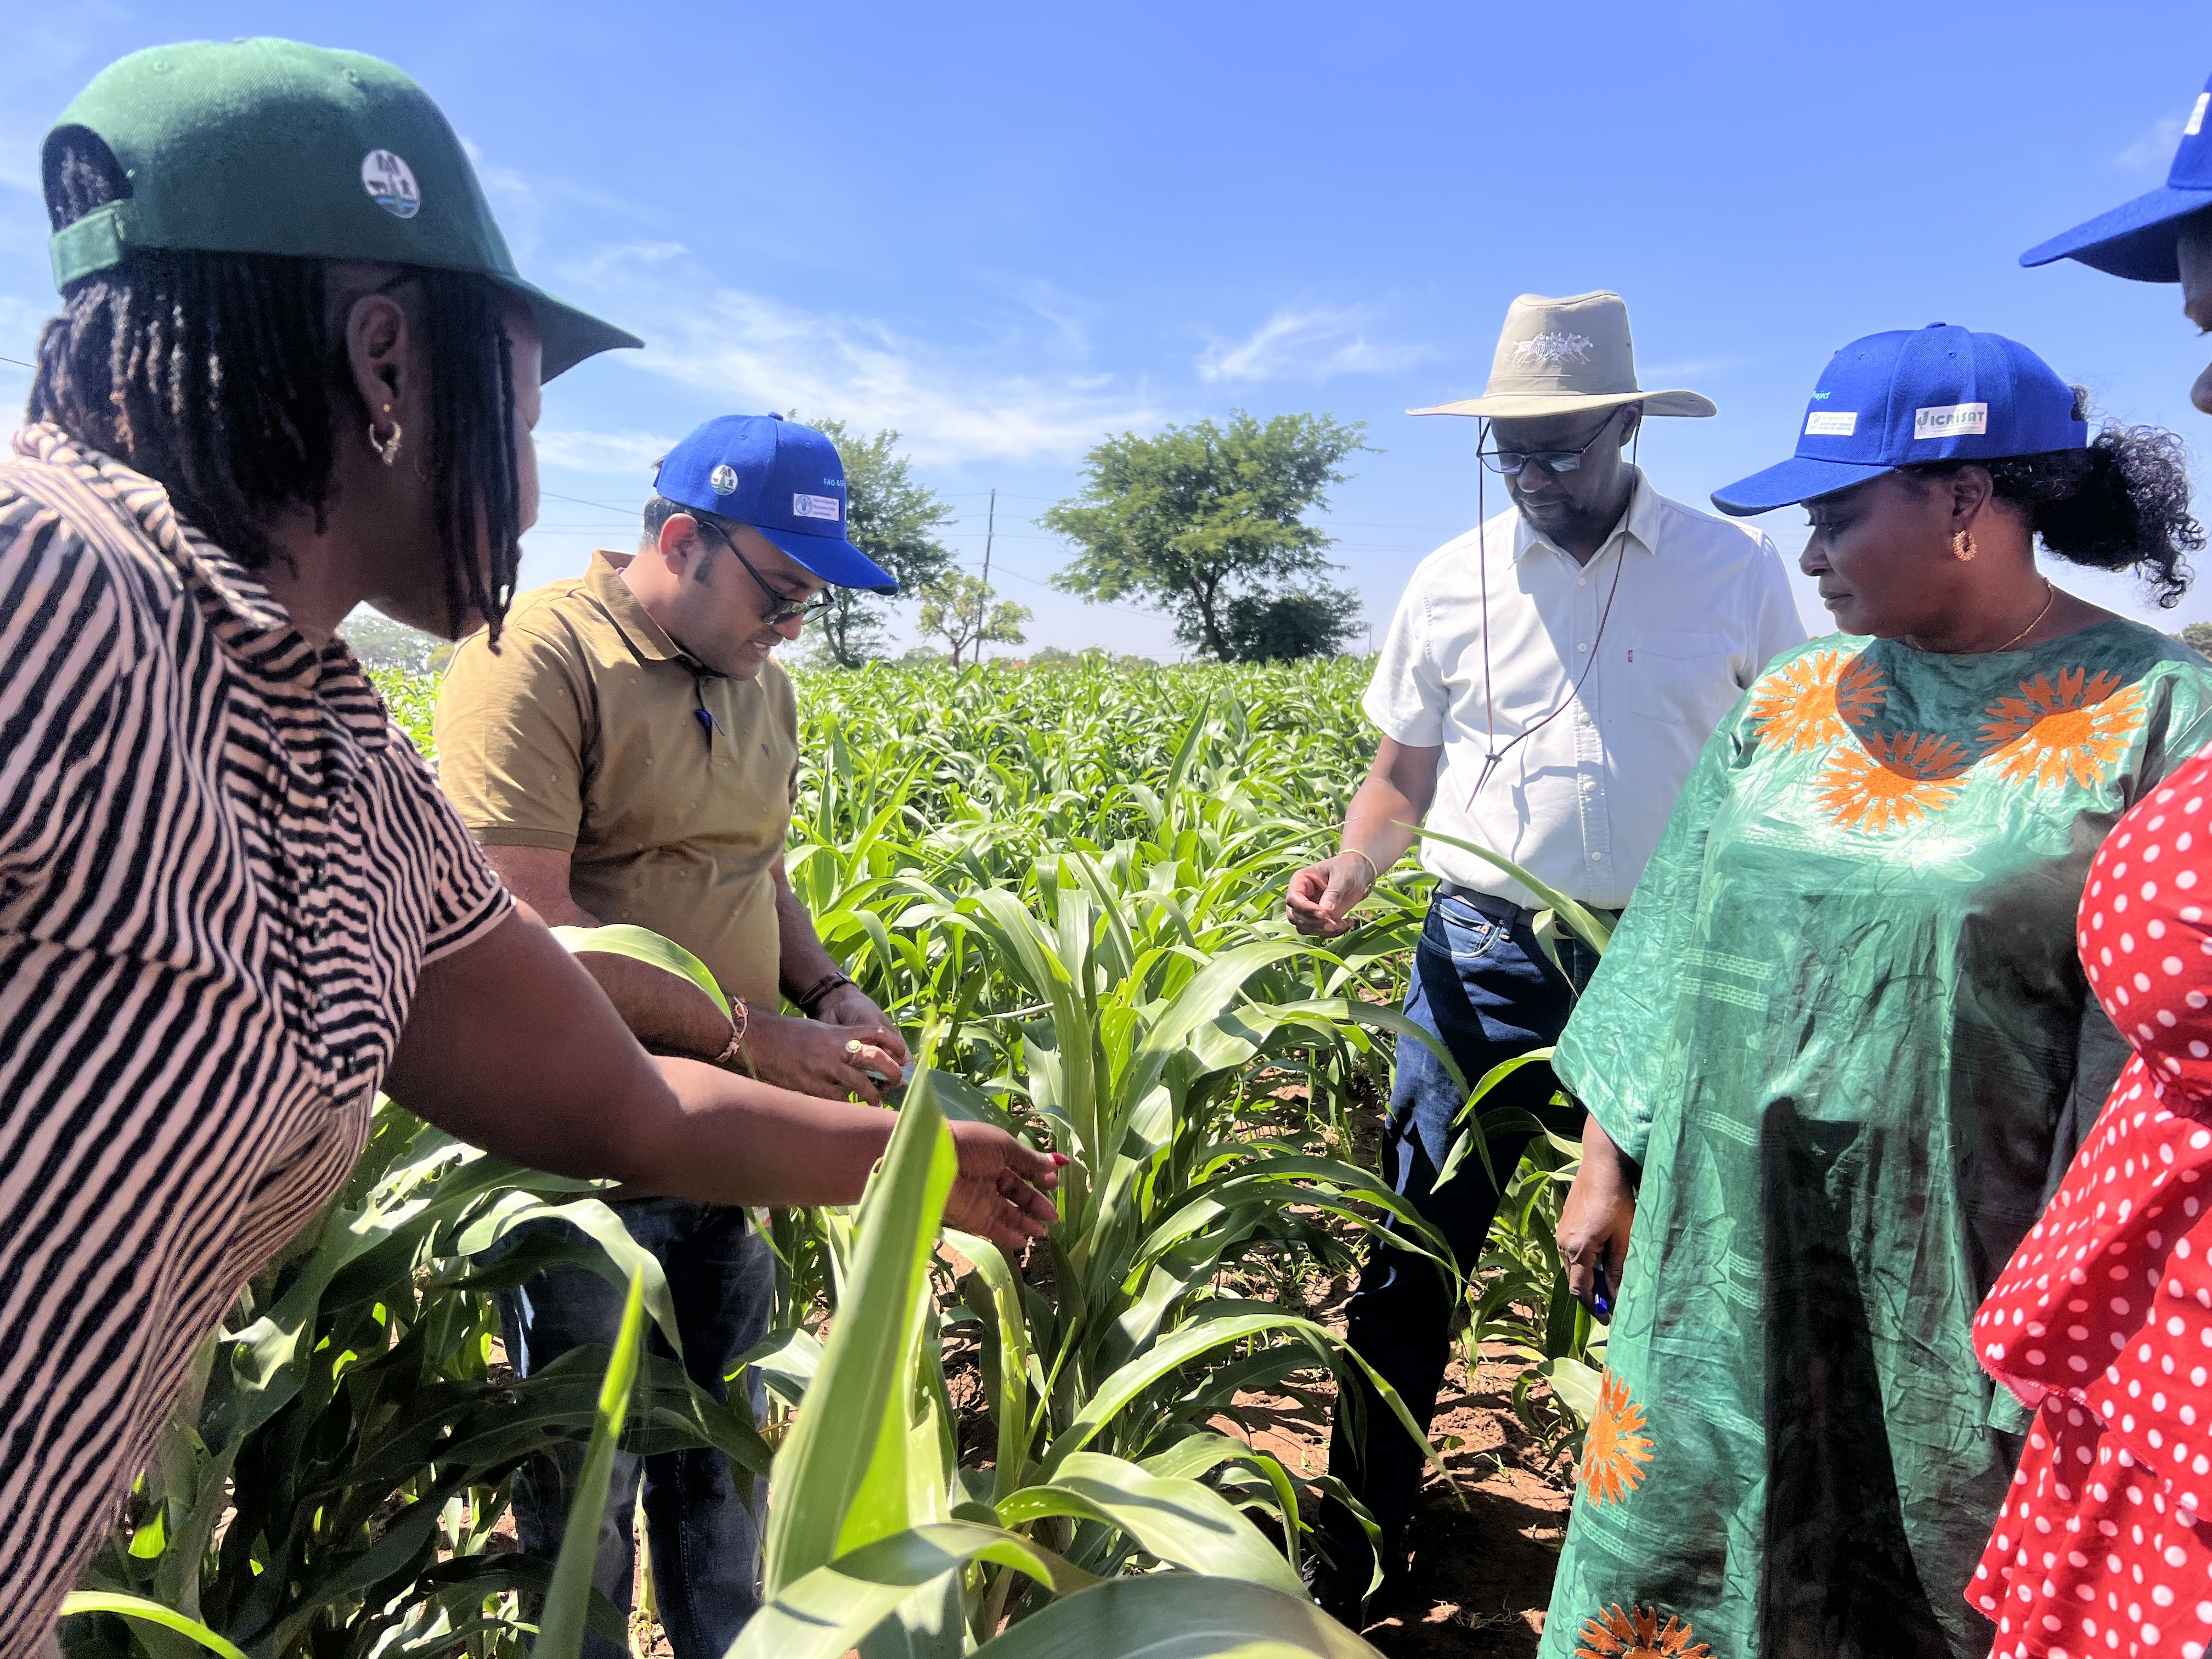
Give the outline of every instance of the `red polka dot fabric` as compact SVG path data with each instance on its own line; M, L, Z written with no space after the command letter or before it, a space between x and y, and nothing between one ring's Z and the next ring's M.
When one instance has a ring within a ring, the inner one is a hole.
M2039 1412L2027 1451L1967 1598L1998 1623L1995 1655L2051 1659L2118 1654L2203 1659L2212 1644L2212 759L2200 755L2124 817L2093 864L2081 908L2078 944L2092 989L2136 1051L2051 1205L2014 1255L1975 1319L1975 1344L1986 1370Z

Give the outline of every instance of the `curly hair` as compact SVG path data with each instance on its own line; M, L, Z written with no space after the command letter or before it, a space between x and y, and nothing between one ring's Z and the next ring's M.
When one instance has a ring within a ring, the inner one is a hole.
M2109 570L2137 569L2160 608L2172 608L2185 592L2194 574L2186 559L2206 545L2206 532L2191 513L2186 451L2179 436L2158 427L2106 426L2087 447L1981 461L1951 460L1913 465L1900 471L1922 478L1947 477L1967 465L1983 466L1991 477L1995 498L2020 511L2049 553L2078 565Z
M326 315L325 265L316 259L258 254L152 249L131 251L121 265L74 282L40 337L27 418L47 422L166 486L179 515L251 569L275 557L268 525L283 510L311 512L320 531L332 501L338 431L371 420ZM514 445L514 369L495 289L469 273L409 267L399 280L421 295L408 309L431 364L429 432L417 437L434 498L450 617L483 614L495 643L517 578L520 553L520 490ZM109 146L87 129L60 129L46 144L44 182L50 221L57 231L132 189ZM489 540L489 571L478 550Z

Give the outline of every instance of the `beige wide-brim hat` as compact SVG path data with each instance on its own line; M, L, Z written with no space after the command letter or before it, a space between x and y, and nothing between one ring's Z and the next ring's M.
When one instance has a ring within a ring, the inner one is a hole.
M1414 416L1443 415L1515 420L1608 409L1639 402L1645 415L1703 417L1717 415L1717 406L1703 395L1686 390L1644 391L1637 386L1627 311L1620 296L1608 290L1563 298L1522 295L1511 304L1500 337L1488 384L1482 396L1407 411Z

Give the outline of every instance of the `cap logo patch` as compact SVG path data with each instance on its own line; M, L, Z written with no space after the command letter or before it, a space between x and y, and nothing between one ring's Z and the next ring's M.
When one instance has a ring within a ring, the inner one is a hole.
M2183 131L2183 137L2197 137L2202 132L2209 106L2212 106L2212 91L2200 93Z
M1855 434L1856 411L1815 411L1809 412L1804 428L1804 435L1827 435L1847 436Z
M378 206L403 221L413 218L420 210L421 197L416 179L405 160L390 150L373 149L363 157L361 172L362 180L367 192Z
M1524 363L1548 365L1569 362L1586 362L1594 342L1576 333L1544 332L1516 343L1514 348L1515 358Z
M799 493L793 496L793 513L795 517L824 520L834 524L841 520L841 506L836 498L809 494Z
M728 495L737 489L739 481L736 471L726 463L716 466L709 475L710 486L718 495Z
M1988 429L1988 405L1984 401L1955 405L1923 407L1915 410L1914 440L1933 440L1966 435L1985 435Z

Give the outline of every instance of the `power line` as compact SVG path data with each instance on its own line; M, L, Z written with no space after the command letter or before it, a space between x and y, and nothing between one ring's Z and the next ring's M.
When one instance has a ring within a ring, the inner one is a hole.
M570 496L541 489L540 493L544 498L589 506L619 514L635 514L641 512L642 503L623 506Z

